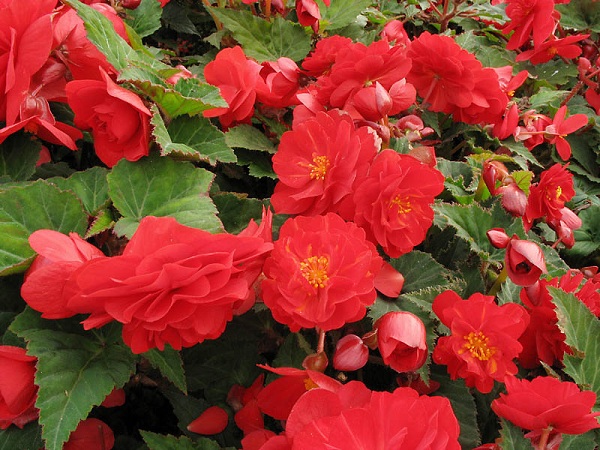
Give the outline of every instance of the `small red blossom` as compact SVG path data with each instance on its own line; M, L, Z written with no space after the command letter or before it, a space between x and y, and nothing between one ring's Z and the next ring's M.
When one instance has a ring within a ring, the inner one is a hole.
M94 140L94 148L101 161L110 167L114 166L120 159L124 158L130 161L136 161L149 154L150 122L151 113L140 98L134 93L117 85L106 73L102 72L103 81L95 80L76 80L67 84L66 89L68 102L75 114L74 123L82 129L91 129Z
M426 330L422 321L412 313L400 311L386 313L374 323L374 328L377 332L378 347L384 362L397 372L406 372L415 371L421 367L425 362L428 355L428 351L426 339Z
M366 230L368 238L381 245L386 253L392 257L397 257L410 251L424 240L428 229L432 224L434 215L431 206L436 196L442 192L444 184L444 177L438 170L423 163L411 156L399 154L391 150L384 150L375 158L367 176L358 186L354 195L355 212L354 221Z
M229 104L227 108L220 107L207 110L202 114L206 117L218 117L222 125L226 129L238 123L249 123L254 111L257 87L263 82L259 75L262 68L258 63L247 58L240 46L226 48L220 51L214 60L207 64L204 70L204 75L207 82L219 88L222 97Z
M299 23L304 26L308 26L312 27L316 32L318 29L318 22L321 18L318 4L313 0L296 0L296 11ZM329 6L331 0L323 0L323 3L327 6Z
M366 313L366 307L372 304L376 297L376 277L381 270L383 261L372 244L366 240L364 231L352 223L346 222L336 214L330 213L325 216L299 217L287 220L280 229L279 239L275 242L272 254L265 262L264 270L265 278L261 284L263 300L277 321L287 325L295 332L302 328L318 327L325 331L341 328L345 323L359 321Z
M260 76L264 81L264 85L259 83L260 90L257 91L257 100L267 106L278 108L284 108L298 103L296 96L299 86L300 73L298 67L294 61L285 57L283 57L274 62L264 62L260 71Z
M350 116L337 110L317 113L314 118L308 119L282 135L281 141L277 152L273 158L273 168L279 177L279 181L271 198L271 202L276 213L314 215L330 212L339 212L344 204L350 201L350 195L354 192L357 182L365 177L370 163L376 154L381 142L369 127L361 127L356 129Z
M575 383L564 381L551 377L537 377L530 381L513 377L508 377L505 381L507 392L492 402L491 408L499 416L522 428L530 431L526 436L533 439L538 438L545 430L553 435L562 433L567 434L581 434L600 427L597 417L600 412L591 412L596 400L596 394L591 391L581 391Z
M561 210L565 207L565 203L571 200L575 193L573 182L573 175L568 169L568 164L564 166L555 163L552 167L542 172L538 183L531 185L524 220L526 230L530 229L534 220L544 217L548 220L561 220L563 215Z
M562 106L556 113L551 124L544 129L545 137L550 144L555 144L557 152L563 161L568 160L571 156L571 146L565 138L566 136L587 125L588 119L585 114L576 114L565 119L567 108L566 106Z
M525 61L529 60L534 65L547 62L558 56L567 59L573 59L580 55L582 52L581 46L574 44L589 37L589 34L585 35L573 35L560 39L551 36L549 40L530 50L525 51L519 54L516 58L517 62Z
M248 300L252 304L254 293L252 286L259 274L262 262L273 246L260 235L260 227L256 227L255 235L232 235L225 233L214 234L178 224L172 217L145 217L120 256L89 261L77 273L74 280L77 295L71 298L68 307L90 308L95 304L98 309L83 323L86 329L100 327L112 320L123 323L123 339L134 353L142 353L152 348L163 349L166 343L178 350L221 335L234 314L247 309Z
M0 429L6 429L13 424L20 428L26 424L38 418L39 412L35 405L38 389L34 382L37 358L27 355L25 349L19 347L0 345L0 379Z
M317 42L315 48L302 62L302 67L307 74L311 76L316 77L329 74L338 54L345 48L351 45L352 43L351 39L337 35L333 35L322 39Z
M475 293L466 300L461 299L459 295L452 291L447 291L434 298L433 311L450 330L452 335L440 337L433 353L434 363L448 365L448 371L452 379L464 378L467 387L474 387L484 394L491 391L495 381L503 381L506 376L517 374L517 367L513 361L523 349L518 340L527 327L528 317L526 310L521 306L511 302L498 307L493 297Z

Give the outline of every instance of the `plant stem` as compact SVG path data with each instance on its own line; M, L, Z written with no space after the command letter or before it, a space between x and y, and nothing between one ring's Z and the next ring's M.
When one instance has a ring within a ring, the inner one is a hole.
M494 283L488 292L488 295L493 296L494 296L499 292L502 285L506 279L507 277L507 272L505 267L504 267L496 279Z
M547 445L550 434L552 427L549 427L542 430L542 434L541 434L539 443L538 444L538 450L546 450Z
M322 352L324 352L325 338L325 331L320 328L317 328L318 336L318 342L316 352L318 354Z

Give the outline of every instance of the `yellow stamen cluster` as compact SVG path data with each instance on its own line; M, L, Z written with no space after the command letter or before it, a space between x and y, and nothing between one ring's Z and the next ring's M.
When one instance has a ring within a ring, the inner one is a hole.
M331 163L330 163L329 159L325 156L313 156L313 164L309 164L310 170L310 175L309 175L311 179L324 180Z
M310 256L300 263L300 270L303 277L315 288L324 288L326 285L329 278L328 275L328 271L329 259L324 256Z
M403 196L398 195L394 199L390 201L390 208L394 206L395 205L397 205L398 209L398 214L404 214L408 213L412 211L412 207L408 196Z
M473 357L482 361L489 361L496 352L496 348L489 346L489 338L480 331L478 332L470 332L468 335L464 336L465 341L461 354L465 351L469 351Z

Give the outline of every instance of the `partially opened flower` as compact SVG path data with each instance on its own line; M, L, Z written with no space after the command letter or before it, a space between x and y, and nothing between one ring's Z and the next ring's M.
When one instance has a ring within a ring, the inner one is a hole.
M557 152L563 161L567 161L571 156L571 147L565 137L588 124L588 117L584 114L576 114L565 119L567 108L566 106L562 106L556 113L553 119L552 124L546 127L545 132L546 138L550 144L555 144Z
M600 427L597 417L600 412L592 412L596 399L596 394L592 391L581 391L575 383L564 381L551 377L537 377L530 381L513 377L508 377L505 381L507 392L492 402L491 407L496 414L520 427L530 431L526 436L534 440L544 434L581 434Z
M368 360L369 350L361 338L352 334L348 334L339 340L336 345L333 363L335 369L342 371L353 371L364 367Z
M13 424L20 428L26 424L38 418L39 411L35 406L38 389L34 382L37 358L27 355L25 349L19 347L0 345L0 386L0 429L6 429Z
M426 330L422 321L412 313L400 311L390 312L385 314L375 322L374 327L377 333L378 348L382 356L385 363L398 372L405 372L414 371L420 368L425 362L428 355L428 351L426 339Z
M448 371L452 379L464 378L467 386L476 388L483 393L491 392L495 381L503 381L505 376L517 374L517 367L513 361L523 349L518 340L528 325L528 314L522 306L510 302L499 307L494 301L494 297L475 293L465 300L453 291L447 291L434 298L433 311L450 330L452 335L439 338L433 353L434 363L448 365Z

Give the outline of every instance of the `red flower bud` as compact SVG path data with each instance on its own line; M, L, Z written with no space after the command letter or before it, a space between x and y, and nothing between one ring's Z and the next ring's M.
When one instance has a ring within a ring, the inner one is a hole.
M206 435L212 435L220 433L225 429L228 423L229 419L227 412L222 408L218 406L213 406L208 408L197 418L187 426L188 431L194 432L194 433Z
M352 334L350 334L345 336L337 342L336 348L333 361L334 368L341 371L353 371L362 368L366 363L368 359L369 350L361 338Z
M503 207L507 212L516 217L520 217L525 214L527 205L527 196L524 191L520 189L516 183L511 183L497 189L497 193L502 194L501 203Z
M544 257L542 250L536 243L526 240L521 240L514 234L506 248L505 265L509 278L516 284L522 286L528 286L536 283L542 273L547 273Z
M131 9L131 10L135 9L140 5L141 1L142 0L122 0L121 3L121 4L124 8Z
M428 352L426 340L426 330L424 324L418 317L411 313L399 311L386 313L374 324L377 329L378 347L385 363L398 372L403 372L414 371L421 367L425 362L427 358Z
M489 240L493 247L498 248L506 248L510 240L509 236L505 233L504 229L500 228L494 228L487 231L486 234Z

